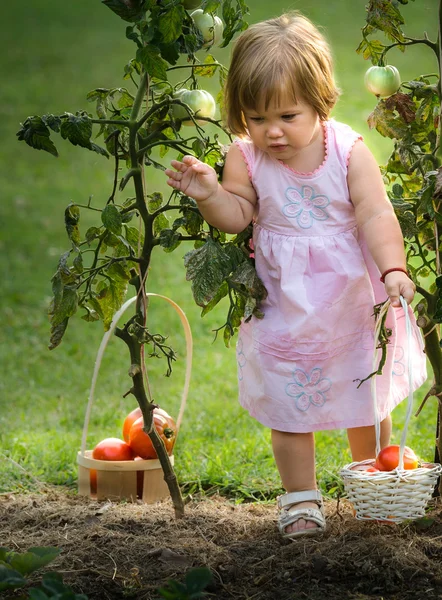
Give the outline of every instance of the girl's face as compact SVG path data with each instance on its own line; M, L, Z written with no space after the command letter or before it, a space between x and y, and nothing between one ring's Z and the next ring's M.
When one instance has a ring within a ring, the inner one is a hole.
M256 146L273 157L290 165L291 160L298 158L306 150L317 144L322 144L321 129L321 123L318 115L312 107L300 100L296 103L289 96L282 96L278 103L272 101L266 110L263 101L259 104L256 110L245 110L244 115L250 137Z

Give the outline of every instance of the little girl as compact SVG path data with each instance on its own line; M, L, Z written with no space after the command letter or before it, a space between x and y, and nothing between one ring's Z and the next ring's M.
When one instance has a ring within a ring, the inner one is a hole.
M346 428L354 462L375 456L374 418L370 380L358 384L372 372L375 321L373 307L389 298L391 302L386 326L392 330L383 374L376 378L377 399L381 421L381 447L389 444L391 428L390 411L408 395L407 359L409 350L405 333L405 316L398 296L411 303L416 288L407 274L403 239L399 225L386 194L378 165L358 134L349 127L329 117L339 93L334 83L330 51L324 38L309 20L295 12L250 26L236 41L225 91L227 127L238 136L227 154L221 185L213 168L191 156L172 162L173 169L166 170L169 185L194 198L205 220L227 233L240 233L253 219L253 238L256 269L269 294L261 306L265 318L242 323L237 346L240 403L254 418L271 429L273 452L286 494L278 498L280 532L286 537L316 534L326 529L322 500L316 485L314 431ZM410 307L413 331L413 390L422 384L426 376L426 363L419 331Z

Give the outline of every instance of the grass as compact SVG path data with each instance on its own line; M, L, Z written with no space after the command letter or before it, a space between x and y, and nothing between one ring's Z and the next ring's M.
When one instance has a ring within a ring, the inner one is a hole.
M76 479L76 454L80 445L85 410L95 356L103 334L101 326L74 319L60 348L52 352L47 351L49 329L46 314L50 291L50 280L59 256L68 246L63 225L63 210L70 201L84 203L91 194L98 201L108 194L113 180L112 164L98 155L61 143L59 160L16 142L15 134L21 121L31 114L54 113L89 108L84 97L92 88L123 85L123 68L133 54L133 45L124 36L125 25L101 3L82 0L61 5L55 0L35 0L23 9L21 3L0 4L0 19L4 51L1 57L1 102L0 177L2 196L0 207L1 322L0 355L2 374L0 381L0 490L33 489L36 480L53 484L74 486ZM236 401L236 365L234 348L226 349L221 340L214 341L213 330L224 322L224 306L202 319L185 278L182 256L189 248L180 248L171 256L159 250L154 254L149 290L168 295L180 304L189 318L194 338L194 366L188 404L176 452L176 471L186 492L217 490L239 500L272 498L279 490L279 480L271 453L269 431L247 416ZM342 1L312 3L302 0L291 4L278 0L271 3L254 0L250 22L277 15L287 8L298 8L324 27L335 53L337 76L343 94L334 115L361 132L380 163L387 157L392 144L367 128L366 119L376 100L364 90L362 81L367 65L355 52L365 17L362 3ZM109 345L102 364L88 436L89 447L104 437L119 436L124 415L134 406L133 398L122 398L129 386L126 348L115 338ZM169 307L154 298L150 308L151 329L167 334L180 359L171 378L164 377L165 363L150 360L148 368L156 402L176 415L183 383L185 347L179 319ZM317 433L318 478L324 490L336 487L338 468L350 460L344 431ZM432 399L417 420L412 421L407 441L422 456L430 460L433 454L436 407ZM435 39L437 0L422 0L402 8L412 36L426 31ZM406 80L416 74L437 70L429 50L412 47L402 56L398 51L392 58ZM398 443L405 412L405 403L395 411L394 441ZM156 172L149 182L152 190L165 188L162 176ZM218 51L217 57L227 64L228 50ZM82 228L92 223L89 216L83 217ZM426 388L415 395L416 406Z

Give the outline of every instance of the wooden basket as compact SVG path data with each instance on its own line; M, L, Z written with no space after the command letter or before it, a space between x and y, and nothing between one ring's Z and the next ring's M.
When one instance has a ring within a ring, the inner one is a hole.
M78 493L99 500L105 499L114 500L124 499L132 502L138 499L147 504L151 504L167 498L170 494L164 479L163 472L159 459L128 461L107 461L92 459L92 451L88 450L83 456L79 451L77 456L78 470ZM172 465L174 464L174 455L169 457Z
M125 461L107 461L92 459L92 450L86 450L86 443L91 411L96 383L102 358L108 342L121 316L130 305L137 300L135 296L126 302L115 315L109 329L105 334L98 351L89 396L84 423L81 450L77 453L78 475L78 494L99 500L105 499L133 501L140 500L148 505L169 497L169 490L164 478L163 470L158 459L140 459ZM167 297L151 293L145 295L162 298L167 301L177 312L183 325L186 342L186 372L180 407L176 423L176 438L178 435L186 403L189 388L192 362L192 337L189 323L185 314L177 304ZM168 457L172 466L174 465L174 455Z
M436 463L425 463L416 469L404 470L403 457L407 431L413 406L411 340L411 327L407 304L404 299L400 297L402 306L405 312L407 337L410 349L408 357L409 394L406 419L401 438L398 467L391 471L366 472L360 468L374 466L375 458L359 462L353 462L345 466L340 472L347 495L348 500L353 504L355 518L362 520L369 520L399 523L408 520L414 520L424 516L427 503L430 499L442 469L441 465ZM376 444L376 455L380 449L380 420L377 406L376 395L375 377L372 377L372 392L375 422ZM381 311L375 331L375 345L373 365L373 371L377 369L377 344L382 316L389 308L389 301L387 301Z

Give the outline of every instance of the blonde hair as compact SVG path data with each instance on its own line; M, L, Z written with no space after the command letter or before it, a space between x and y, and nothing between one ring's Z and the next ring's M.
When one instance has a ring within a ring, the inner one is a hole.
M247 133L243 110L248 109L255 110L262 100L266 110L272 99L278 102L282 95L287 94L297 103L299 98L313 107L321 120L326 120L337 100L339 93L334 80L332 58L328 44L322 34L308 19L297 12L290 13L252 25L237 39L233 51L225 91L225 120L230 132L241 135Z

